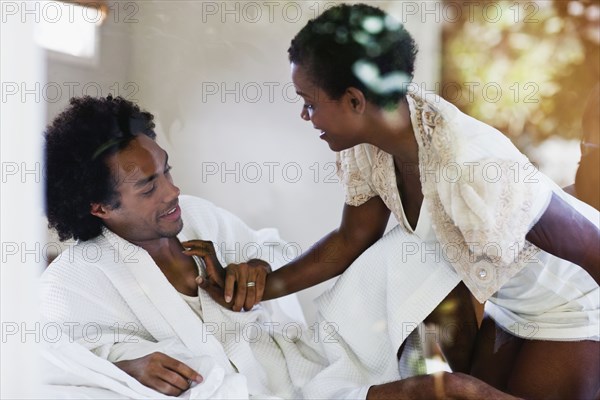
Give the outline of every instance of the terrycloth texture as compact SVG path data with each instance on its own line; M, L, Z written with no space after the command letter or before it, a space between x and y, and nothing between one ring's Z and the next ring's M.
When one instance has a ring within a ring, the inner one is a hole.
M166 343L190 359L208 360L208 371L223 371L223 381L213 392L215 397L228 393L237 397L253 396L294 398L299 396L301 387L322 368L323 358L311 347L315 345L297 323L279 320L273 322L266 308L277 308L271 301L244 313L230 312L219 306L201 289L199 293L204 323L169 282L147 252L105 229L99 237L76 245L50 265L42 276L42 314L45 320L63 328L63 334L99 356L97 368L111 370L111 382L123 378L116 367L105 362L136 358L151 353L154 346L160 349ZM179 236L180 241L195 239L211 240L221 249L217 251L223 265L252 258L264 258L276 268L284 263L283 244L275 230L252 231L236 217L204 200L181 195L180 202L184 227ZM113 387L95 379L96 386L109 390ZM137 386L129 381L125 384L135 392ZM72 362L83 367L82 362L75 358ZM296 332L301 332L299 338L291 336ZM96 365L84 365L91 371ZM74 356L81 351L71 350ZM60 385L65 381L51 382Z
M333 288L317 298L319 325L318 338L330 365L317 375L306 388L304 393L307 398L349 399L364 398L370 386L401 379L397 357L397 352L401 344L408 337L459 282L459 277L447 263L436 264L435 258L403 252L403 243L415 241L414 235L407 233L403 227L397 226L362 254L339 279Z
M98 357L93 353L77 343L71 343L64 337L59 343L51 344L42 352L41 375L48 384L42 386L39 398L50 399L85 399L127 399L131 398L140 399L168 399L173 397L161 394L143 385L107 360ZM243 399L248 397L246 378L240 374L232 373L226 374L223 368L217 366L212 358L208 356L190 357L186 354L188 350L175 340L158 343L144 342L130 344L131 355L125 347L121 349L123 359L132 359L155 351L164 353L185 363L203 376L205 381L201 384L195 384L179 397L185 399ZM139 348L146 350L144 354L139 355Z
M483 303L515 274L519 272L539 249L525 240L525 236L545 211L552 193L541 173L511 143L509 139L493 128L462 113L451 104L436 95L411 92L408 97L412 124L419 147L419 170L425 205L432 218L437 237L444 248L450 249L452 265L475 297ZM338 153L338 173L346 189L346 203L358 206L374 196L379 195L401 224L404 224L401 199L397 189L393 157L372 145L362 144Z

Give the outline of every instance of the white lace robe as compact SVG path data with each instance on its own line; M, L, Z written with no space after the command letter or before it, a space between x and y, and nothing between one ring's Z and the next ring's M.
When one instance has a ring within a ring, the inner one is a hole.
M554 340L598 339L600 328L599 304L600 294L597 284L581 267L543 252L524 238L545 211L553 194L560 197L597 226L600 222L598 211L562 191L559 187L541 172L499 131L462 113L454 106L435 94L415 92L408 95L411 120L419 148L419 170L424 200L418 226L423 232L431 231L431 238L415 236L410 240L437 242L444 262L448 262L477 299L482 303L487 300L486 309L502 327L521 337ZM346 204L358 206L374 196L380 196L407 233L414 233L406 220L397 186L393 156L374 146L362 144L338 153L338 174L346 190ZM426 220L431 229L423 229L421 220Z

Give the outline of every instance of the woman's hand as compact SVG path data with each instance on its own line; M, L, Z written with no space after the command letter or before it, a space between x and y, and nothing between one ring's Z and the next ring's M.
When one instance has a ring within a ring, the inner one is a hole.
M217 258L213 243L209 241L194 240L181 243L186 249L183 254L194 255L202 258L206 266L206 278L199 277L197 281L200 287L209 293L214 300L223 306L234 311L249 310L261 301L264 293L267 275L271 272L271 267L267 262L257 259L252 259L240 264L229 264L227 268L223 268Z
M246 263L234 264L229 264L225 270L226 274L225 280L224 293L225 300L228 304L233 300L233 311L239 311L242 309L249 310L262 300L266 283L266 278L271 269L270 265L265 261L257 259L250 259Z
M225 270L220 263L217 257L213 242L201 240L191 240L180 243L185 247L183 254L190 256L196 256L201 258L205 262L207 277L215 284L223 288L226 274Z

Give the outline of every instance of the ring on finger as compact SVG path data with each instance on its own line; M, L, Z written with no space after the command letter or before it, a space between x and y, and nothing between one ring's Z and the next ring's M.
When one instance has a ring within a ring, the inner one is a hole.
M256 286L256 282L247 282L246 287L252 287Z

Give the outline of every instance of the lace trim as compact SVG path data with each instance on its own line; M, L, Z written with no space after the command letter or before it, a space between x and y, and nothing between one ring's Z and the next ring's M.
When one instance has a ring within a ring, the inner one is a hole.
M336 164L338 177L345 188L345 203L352 206L359 206L363 204L371 198L376 196L377 194L371 187L364 177L368 175L367 171L363 172L355 152L360 146L343 151L338 154Z
M372 167L372 183L376 191L386 205L393 213L399 223L404 227L404 220L403 222L401 199L398 192L394 165L393 156L377 148L375 156L375 160Z
M443 256L453 267L477 299L483 303L529 262L536 262L535 255L541 250L524 239L534 217L532 200L542 188L538 185L509 182L514 163L500 160L486 160L496 163L500 169L503 180L494 183L495 201L492 207L467 184L458 182L447 186L445 195L450 197L452 205L458 199L467 203L468 212L464 214L449 215L440 197L438 181L429 177L426 172L438 170L440 166L456 163L457 158L456 149L460 148L460 138L452 135L459 128L453 127L452 114L456 110L446 109L444 102L428 103L416 94L410 94L414 107L415 119L417 124L416 137L419 144L419 168L425 205L432 218L432 227L441 246ZM359 206L375 195L379 195L387 206L406 229L403 222L401 201L396 184L393 157L380 149L367 145L361 145L340 153L338 160L338 174L346 189L346 204ZM366 154L370 150L373 154L369 164ZM468 199L468 191L472 191L473 199ZM370 176L370 186L367 180Z
M354 149L350 149L346 152L339 153L341 160L338 161L338 174L341 180L346 187L346 203L350 205L357 206L362 204L374 196L380 196L385 205L393 212L398 222L404 226L401 199L397 189L396 177L394 165L393 156L374 146L363 144ZM360 151L369 152L373 153L372 165L367 161L366 154L361 158L362 154L356 155ZM370 178L370 186L363 177L366 176Z
M443 256L453 267L477 299L483 303L505 283L528 263L535 261L534 256L541 250L524 239L531 221L532 202L528 200L534 197L537 186L527 184L518 186L522 192L516 195L514 186L505 181L497 183L501 189L498 202L491 218L461 232L459 226L469 226L462 221L453 221L446 211L438 192L438 186L435 180L428 179L423 170L430 171L456 160L455 148L455 140L450 133L453 126L442 116L443 110L439 110L416 95L412 95L417 113L418 132L417 139L422 151L419 152L422 188L427 208L432 217L434 231L442 247ZM505 178L509 179L507 162L498 162ZM481 211L485 215L485 203ZM485 225L491 221L493 225Z

